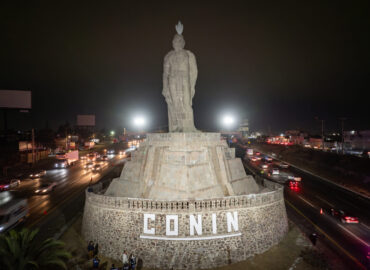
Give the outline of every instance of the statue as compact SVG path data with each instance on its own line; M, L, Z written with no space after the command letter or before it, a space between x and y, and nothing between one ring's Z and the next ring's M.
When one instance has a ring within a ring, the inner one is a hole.
M182 35L183 26L180 21L176 26L177 33L174 37L172 42L174 50L170 51L164 58L163 87L162 93L165 98L168 108L169 128L169 132L197 132L194 123L192 104L192 100L195 93L195 85L197 77L197 69L196 60L194 54L188 50L184 50L185 41Z

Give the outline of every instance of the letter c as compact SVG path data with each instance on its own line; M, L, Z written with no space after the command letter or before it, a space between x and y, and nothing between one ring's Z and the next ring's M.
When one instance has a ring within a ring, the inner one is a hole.
M153 220L151 221L155 221L155 214L144 214L144 224L143 233L146 234L150 234L154 235L155 233L155 229L154 227L150 229L148 229L148 219Z

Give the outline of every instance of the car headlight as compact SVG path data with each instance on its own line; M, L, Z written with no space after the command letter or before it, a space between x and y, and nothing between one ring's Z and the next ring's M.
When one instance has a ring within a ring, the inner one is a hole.
M0 232L4 230L5 227L4 226L0 226Z
M41 191L39 190L34 191L37 193L38 193Z
M44 189L41 191L46 192L47 192L47 189Z

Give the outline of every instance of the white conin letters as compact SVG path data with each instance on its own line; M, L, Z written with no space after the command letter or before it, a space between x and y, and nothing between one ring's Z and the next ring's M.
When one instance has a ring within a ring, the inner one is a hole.
M217 225L216 214L214 213L212 213L212 232L213 234L217 234Z
M227 219L227 231L230 232L232 231L231 227L233 227L234 231L238 231L238 213L235 211L234 210L233 215L229 212L226 213Z
M194 236L194 228L197 234L198 235L202 235L202 217L199 213L197 216L197 222L194 215L190 215L190 235L193 236Z
M217 225L217 213L213 213L205 217L204 221L201 214L189 214L189 228L185 224L181 224L181 230L180 235L185 234L185 235L179 238L179 219L178 215L165 215L165 225L162 218L159 225L165 226L165 235L156 235L156 215L154 214L144 213L144 221L143 234L139 237L147 239L172 240L197 240L216 239L239 236L241 235L238 224L238 211L232 212L220 213L223 221L226 214L227 231L220 235ZM212 228L212 233L209 235L203 235L203 224L208 224L212 227L204 230L207 232ZM182 217L180 221L184 221Z
M166 235L169 236L177 236L178 234L178 215L166 215ZM171 228L171 221L173 221L173 231Z
M150 229L148 229L148 221L149 219L153 221L155 221L155 214L146 214L145 212L144 217L144 224L143 233L146 234L153 234L154 236L155 232L155 228L153 227Z

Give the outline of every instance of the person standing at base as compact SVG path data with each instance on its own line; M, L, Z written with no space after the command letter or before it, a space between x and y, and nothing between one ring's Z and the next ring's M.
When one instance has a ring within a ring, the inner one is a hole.
M122 261L123 265L128 264L129 260L128 262L128 257L126 251L125 249L122 255Z
M94 254L94 245L92 241L90 241L87 248L88 254L89 259L92 259Z
M118 268L114 266L116 265L114 264L113 263L110 269L111 270L118 270Z
M99 266L100 260L96 255L93 260L93 269L99 269Z
M94 253L93 251L94 256L98 255L99 249L98 243L97 242L94 248Z
M135 270L136 266L136 257L132 254L131 253L129 259L131 270Z

